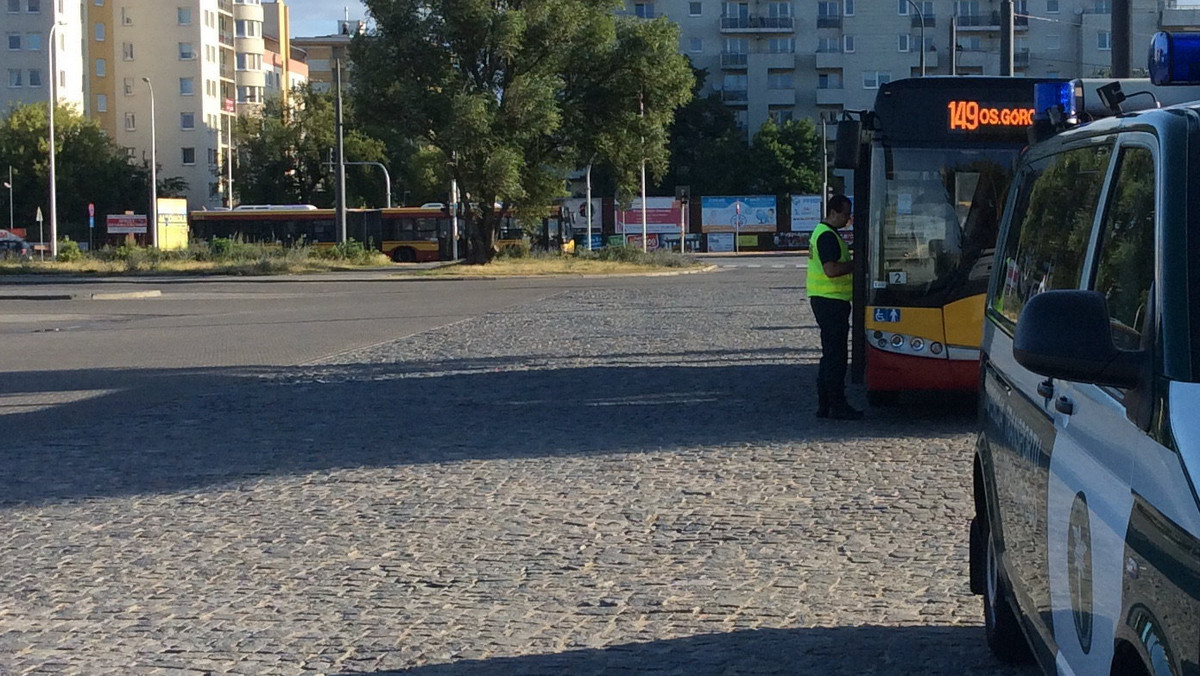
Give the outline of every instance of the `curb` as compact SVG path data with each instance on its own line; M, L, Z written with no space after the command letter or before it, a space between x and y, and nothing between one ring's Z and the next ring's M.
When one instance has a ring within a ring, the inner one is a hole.
M638 273L640 272L604 274L569 274L515 275L471 275L417 276L403 273L402 272L377 281L412 282L469 281L496 281L510 279L598 279L632 277L665 277L709 273L719 269L718 265L709 265L702 268L687 270Z
M76 300L121 300L155 298L163 296L161 289L140 291L103 293L61 294L0 294L0 300L45 301Z

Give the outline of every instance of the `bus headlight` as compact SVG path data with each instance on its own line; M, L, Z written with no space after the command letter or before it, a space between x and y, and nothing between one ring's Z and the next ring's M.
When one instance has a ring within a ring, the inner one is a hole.
M910 340L909 345L912 350L918 352L923 351L925 347L925 343L923 339L918 337L915 337Z
M904 343L904 337L898 334L891 337L891 346L894 348L901 348Z
M930 346L930 352L935 355L940 355L943 351L943 345L938 342L933 342Z
M887 340L881 336L876 341L877 346L882 349L887 347Z

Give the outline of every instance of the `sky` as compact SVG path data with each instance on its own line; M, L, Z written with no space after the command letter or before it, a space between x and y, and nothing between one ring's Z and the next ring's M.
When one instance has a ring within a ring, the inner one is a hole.
M337 32L337 22L345 17L344 9L349 8L349 18L353 20L365 18L365 7L360 0L343 0L339 2L335 0L284 0L285 4L289 7L292 27L292 37L304 37L333 34Z

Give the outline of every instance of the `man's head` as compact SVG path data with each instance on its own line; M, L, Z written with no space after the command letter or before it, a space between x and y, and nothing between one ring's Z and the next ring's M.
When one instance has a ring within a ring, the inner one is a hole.
M844 195L836 195L828 199L825 222L836 230L846 226L852 218L852 207L850 199Z

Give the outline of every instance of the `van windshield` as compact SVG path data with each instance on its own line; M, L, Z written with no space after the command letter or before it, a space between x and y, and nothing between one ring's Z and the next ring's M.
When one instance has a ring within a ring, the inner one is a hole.
M935 307L986 291L1000 218L1018 151L1011 149L944 149L893 147L881 143L874 148L871 206L870 288L872 305Z

